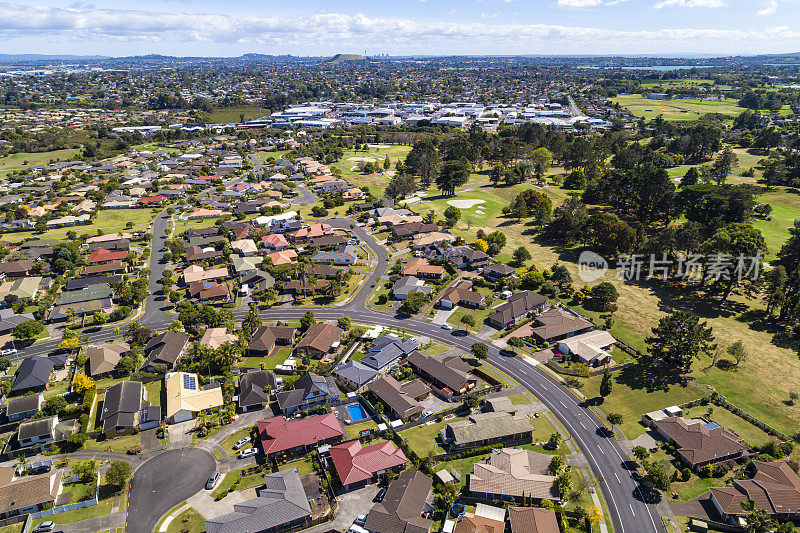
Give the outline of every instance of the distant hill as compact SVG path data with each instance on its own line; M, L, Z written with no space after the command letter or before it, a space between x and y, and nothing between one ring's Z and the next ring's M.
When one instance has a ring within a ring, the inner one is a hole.
M48 61L89 61L109 59L109 56L93 55L89 55L85 56L81 55L58 55L36 54L0 54L0 61L7 62L25 62Z
M334 57L327 61L327 63L334 64L339 64L347 62L351 62L366 61L366 58L364 56L356 54L336 54Z

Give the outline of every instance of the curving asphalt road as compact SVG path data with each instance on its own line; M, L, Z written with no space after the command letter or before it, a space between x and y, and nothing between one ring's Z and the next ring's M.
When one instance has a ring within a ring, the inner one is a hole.
M216 465L214 456L206 451L190 447L182 449L164 452L147 461L138 468L131 480L126 525L126 533L152 533L159 519L174 506L202 490L206 482Z
M626 465L627 457L616 440L609 436L595 414L550 376L518 358L502 356L498 347L490 345L488 361L518 381L544 403L566 428L584 454L600 484L616 531L623 533L662 533L661 519L654 503L645 501L639 488ZM204 451L190 448L164 453L146 462L137 471L133 481L128 531L150 533L158 518L171 507L199 490L214 467L214 457ZM468 352L473 342L481 341L477 337L445 330L427 321L416 318L402 318L389 313L375 311L369 308L368 301L374 289L389 268L390 256L363 228L356 226L348 219L332 219L326 221L335 227L352 231L372 250L377 259L375 268L357 294L346 304L336 307L278 307L262 311L260 316L267 320L295 320L311 309L320 320L334 320L346 313L354 322L400 327L408 331L450 344ZM142 325L157 330L167 328L174 318L164 312L164 302L159 294L161 273L164 269L162 248L168 215L164 212L154 221L148 298L145 311L140 320ZM49 351L57 346L57 341L44 341L20 352L19 357ZM90 335L92 342L101 342L115 337L109 328ZM248 310L236 310L235 316L240 319Z

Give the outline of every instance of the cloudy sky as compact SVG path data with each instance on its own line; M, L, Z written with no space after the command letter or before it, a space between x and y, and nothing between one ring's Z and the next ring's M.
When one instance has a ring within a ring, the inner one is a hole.
M97 54L118 56L154 53L175 55L234 56L250 52L270 54L327 55L341 53L450 55L457 54L735 54L800 52L800 0L293 0L129 0L78 2L31 0L26 3L0 1L0 53Z

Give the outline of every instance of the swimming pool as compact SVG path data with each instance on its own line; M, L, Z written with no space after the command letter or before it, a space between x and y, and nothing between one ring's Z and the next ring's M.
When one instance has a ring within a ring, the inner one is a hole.
M367 418L367 414L364 409L360 403L355 403L347 406L347 410L350 416L353 421L359 421Z

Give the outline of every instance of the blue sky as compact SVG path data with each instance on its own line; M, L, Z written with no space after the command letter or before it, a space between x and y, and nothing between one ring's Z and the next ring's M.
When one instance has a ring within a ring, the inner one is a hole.
M451 55L455 54L733 54L800 52L800 0L407 0L271 1L159 0L75 2L32 0L27 3L0 0L0 53L99 54L116 56L155 53L176 55L234 56L250 52L270 54L324 55L342 53Z

